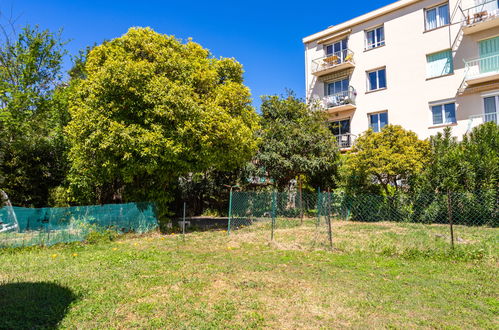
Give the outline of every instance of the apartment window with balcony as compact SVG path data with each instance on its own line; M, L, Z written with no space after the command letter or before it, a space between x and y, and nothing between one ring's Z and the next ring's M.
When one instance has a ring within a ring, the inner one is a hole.
M376 113L372 114L369 115L370 127L374 132L380 132L382 128L388 124L388 114L385 110L385 112Z
M328 108L344 105L350 104L354 104L356 95L354 90L349 84L350 80L348 77L343 79L331 82L325 84L325 106Z
M453 73L453 63L452 52L453 51L449 50L444 51L428 55L427 56L427 78L433 78L448 75Z
M349 87L349 79L347 78L345 79L327 83L326 95L331 96L329 95L334 95L339 94L343 92L347 92Z
M425 21L426 31L432 30L450 24L449 13L449 7L448 3L447 3L434 7L425 10Z
M348 50L348 39L343 39L339 41L325 46L326 56L336 56L342 61L346 58Z
M385 45L384 26L382 26L369 30L365 31L365 39L366 43L365 48L367 50L379 47Z
M350 118L342 120L336 121L331 122L331 126L330 127L331 131L336 138L340 148L351 148L354 141L353 135L350 132Z
M368 83L367 90L370 91L374 91L386 88L387 87L386 80L386 68L382 68L371 71L367 71L367 82Z
M432 113L433 125L439 125L456 123L455 104L453 101L453 103L449 103L432 105L431 108Z

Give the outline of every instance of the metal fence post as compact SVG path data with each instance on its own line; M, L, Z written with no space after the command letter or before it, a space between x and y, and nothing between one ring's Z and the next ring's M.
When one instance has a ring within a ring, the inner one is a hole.
M185 224L186 218L186 202L184 202L183 205L183 213L182 230L183 239L185 242L185 226L186 222Z
M230 189L229 205L228 220L228 224L227 235L230 235L231 225L232 207L232 186Z
M328 231L330 246L331 250L333 250L333 242L332 233L331 214L331 194L332 193L328 192L327 199L327 218L326 216L328 227Z
M276 194L275 190L272 194L272 211L271 234L271 239L273 242L274 236L275 225L276 217Z
M453 250L454 248L454 239L453 222L452 205L452 201L451 192L449 189L447 192L447 201L448 215L448 219L450 227L451 242L451 246Z
M299 177L299 192L300 200L299 198L300 208L300 225L303 225L304 217L303 200L303 196L302 181L301 174Z
M317 221L316 226L317 228L320 224L321 205L321 193L320 188L318 188L317 205Z

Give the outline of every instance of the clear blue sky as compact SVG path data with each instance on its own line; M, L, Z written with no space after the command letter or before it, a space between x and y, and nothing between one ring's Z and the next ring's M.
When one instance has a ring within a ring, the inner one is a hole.
M259 96L271 94L282 94L286 88L294 90L298 96L304 97L304 50L301 38L388 4L395 0L319 1L205 1L183 0L171 1L151 0L133 1L129 0L113 1L71 0L0 0L0 10L5 13L10 11L11 7L16 15L21 15L18 24L22 25L27 23L54 30L64 28L64 37L71 40L67 47L71 55L88 46L123 35L131 26L149 26L158 32L184 39L191 37L218 57L233 57L243 64L245 71L245 82L251 89L255 106L260 105Z

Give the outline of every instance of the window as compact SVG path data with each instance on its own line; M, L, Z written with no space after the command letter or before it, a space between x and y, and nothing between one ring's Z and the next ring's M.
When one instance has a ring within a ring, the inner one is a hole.
M383 112L379 113L371 114L369 115L370 127L375 132L380 132L382 128L388 124L388 113L386 112Z
M499 37L491 38L479 41L479 55L480 59L478 63L477 68L480 74L485 73L497 71L499 65L498 61L499 47Z
M335 136L339 147L342 148L350 148L352 145L353 140L351 135L350 132L350 119L344 119L346 120L335 121L331 122L331 124L330 128L332 132Z
M446 103L448 104L443 104L435 105L431 106L433 122L433 125L445 124L456 123L455 108L455 103Z
M335 56L339 59L341 64L347 57L348 53L348 39L344 39L329 45L327 45L325 49L327 57L331 56Z
M447 75L453 73L453 64L452 53L450 49L445 51L433 54L427 55L427 78L431 78L436 77Z
M425 19L426 31L430 30L435 29L439 27L444 26L449 24L449 7L448 3L447 3L425 10Z
M345 119L347 120L335 121L331 122L331 124L330 128L334 136L335 135L336 136L348 134L350 133L350 119Z
M367 30L365 35L366 39L366 44L365 49L367 50L385 45L384 28L383 26L370 30Z
M381 68L383 69L378 69L373 71L367 72L368 80L368 91L372 91L380 89L386 88L386 68Z
M327 84L326 95L334 95L342 93L347 92L349 88L349 78L341 80L332 82L331 82Z
M499 103L499 96L493 96L489 97L485 97L484 100L484 122L493 122L498 123L497 112L497 106Z

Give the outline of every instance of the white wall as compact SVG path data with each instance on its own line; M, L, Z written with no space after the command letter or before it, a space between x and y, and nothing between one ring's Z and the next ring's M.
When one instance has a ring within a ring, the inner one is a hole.
M353 27L349 39L349 48L355 53L354 58L356 66L352 74L350 83L357 91L357 110L330 115L332 120L336 120L351 117L351 132L357 135L368 129L368 113L388 110L389 123L398 124L417 133L422 139L443 130L443 127L433 128L429 102L448 99L456 99L456 115L458 123L453 128L454 134L460 136L466 132L470 115L483 113L481 94L457 96L458 90L464 78L464 60L478 57L478 40L499 35L499 27L469 36L464 36L459 45L453 52L454 62L454 75L430 79L426 79L426 55L451 48L452 44L459 32L459 23L431 31L425 32L424 9L443 2L438 0L425 0L392 13L371 20ZM324 84L316 77L311 74L312 60L324 56L324 46L314 41L305 45L307 97L309 100L324 97ZM387 79L387 89L366 94L366 71L386 65ZM384 24L386 46L364 52L364 30ZM456 6L457 0L451 0L449 4L451 16ZM456 15L454 22L460 21L462 16ZM470 1L473 6L473 0L463 0L463 2ZM464 3L461 7L465 8L469 5Z

